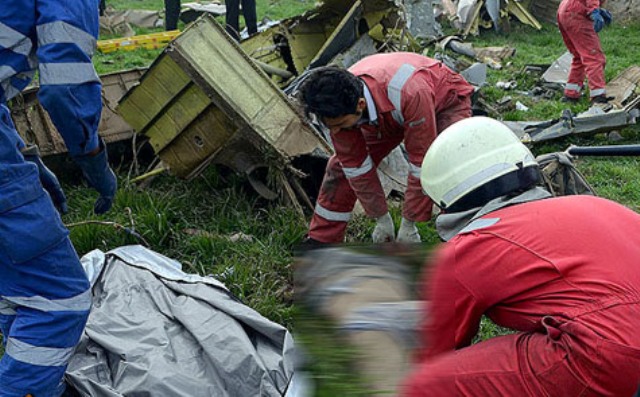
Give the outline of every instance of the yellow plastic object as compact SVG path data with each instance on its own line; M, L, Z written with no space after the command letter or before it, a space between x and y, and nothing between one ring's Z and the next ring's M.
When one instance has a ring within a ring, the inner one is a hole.
M180 30L172 30L174 31L169 31L144 35L133 36L131 37L107 40L101 40L97 42L97 49L103 53L110 53L119 50L132 51L140 48L153 49L164 48L166 44L175 38L180 34Z

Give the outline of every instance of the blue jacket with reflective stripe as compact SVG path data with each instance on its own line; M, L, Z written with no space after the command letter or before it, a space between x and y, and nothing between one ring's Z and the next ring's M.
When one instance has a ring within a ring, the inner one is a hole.
M75 0L72 7L67 0L14 0L0 7L0 102L4 103L15 96L28 85L37 69L40 81L39 99L63 138L71 155L76 156L85 154L99 147L97 133L102 107L100 81L91 62L99 29L98 16L98 0Z

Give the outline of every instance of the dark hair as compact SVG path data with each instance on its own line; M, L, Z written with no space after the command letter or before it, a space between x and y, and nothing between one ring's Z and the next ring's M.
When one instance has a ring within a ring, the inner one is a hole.
M533 187L540 181L541 176L538 164L530 166L522 167L480 186L447 207L446 211L450 213L466 211L471 209L480 207L486 204L490 201L499 197L507 195L514 196Z
M349 114L355 114L357 111L357 104L359 99L363 97L363 84L358 77L344 69L332 66L317 69L311 72L300 88L300 97L304 105L306 114L312 113L320 117L334 118Z

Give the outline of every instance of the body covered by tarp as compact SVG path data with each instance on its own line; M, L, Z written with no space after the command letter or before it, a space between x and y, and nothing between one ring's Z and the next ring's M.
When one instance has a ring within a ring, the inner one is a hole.
M179 263L140 246L126 246L105 253L95 250L84 256L82 262L93 284L93 306L84 334L68 368L66 380L84 396L99 397L138 396L284 396L293 375L292 359L293 343L291 336L285 328L266 319L234 298L222 284L213 278L186 274L181 271Z

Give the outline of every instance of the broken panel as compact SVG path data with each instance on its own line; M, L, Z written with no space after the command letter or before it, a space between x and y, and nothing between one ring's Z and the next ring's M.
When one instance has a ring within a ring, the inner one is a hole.
M271 166L286 167L291 158L316 152L328 154L332 151L305 122L281 91L224 31L212 17L203 17L184 31L154 63L140 81L140 85L131 90L120 102L118 111L138 132L147 136L154 150L175 175L189 179L194 177L211 162L224 164L239 172L250 174L258 168Z
M609 103L610 103L617 108L623 108L628 105L629 105L632 100L640 96L640 66L633 66L626 69L607 84L606 89L607 96L614 97Z
M37 144L43 157L67 152L63 139L53 124L45 110L37 99L38 87L33 87L26 90L11 101L11 114L18 131L27 144ZM129 139L133 136L133 128L118 114L114 110L118 102L130 88L137 84L145 69L134 69L100 76L102 83L102 94L103 106L99 128L99 134L108 143Z

